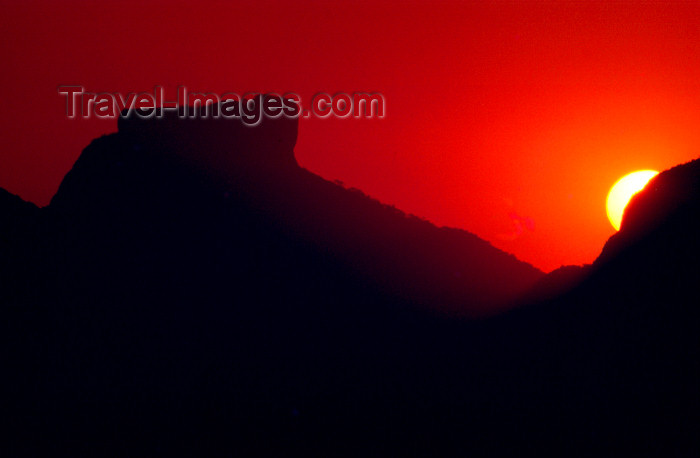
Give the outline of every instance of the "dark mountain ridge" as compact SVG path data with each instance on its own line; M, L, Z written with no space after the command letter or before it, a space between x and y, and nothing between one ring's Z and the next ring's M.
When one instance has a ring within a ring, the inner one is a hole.
M465 314L486 313L510 305L543 275L540 271L465 231L438 227L369 198L358 191L345 189L297 166L293 150L297 134L297 120L283 118L265 121L253 129L240 122L220 119L183 119L167 116L163 119L120 118L119 133L101 138L89 146L66 177L48 208L58 214L84 215L87 220L94 221L99 213L110 219L109 212L119 212L119 220L132 224L156 219L142 200L153 197L152 206L177 213L178 198L165 194L183 192L182 199L194 199L201 189L218 196L208 198L206 205L214 206L224 196L228 206L240 204L265 217L269 224L293 233L294 237L327 252L348 268L391 293L424 305L441 304L443 310Z
M120 120L119 132L96 140L85 149L49 206L41 210L1 193L2 246L13 249L5 259L2 294L6 373L3 404L11 454L136 455L186 454L260 456L509 456L536 453L547 456L693 456L698 450L698 394L697 189L677 183L698 183L697 161L665 172L635 198L619 232L577 286L559 288L561 293L488 319L467 320L434 313L467 307L472 313L511 303L544 275L464 231L436 227L299 169L293 158L296 122L280 119L251 128L214 120ZM646 204L668 212L646 215Z

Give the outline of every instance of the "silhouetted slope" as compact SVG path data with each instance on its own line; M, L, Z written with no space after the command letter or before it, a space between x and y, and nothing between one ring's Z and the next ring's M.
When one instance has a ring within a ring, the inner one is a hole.
M467 232L455 229L441 228L373 200L358 191L345 189L298 167L293 152L296 135L296 120L267 120L256 128L247 127L237 121L167 118L162 120L120 119L120 133L102 138L89 146L66 177L49 207L58 214L78 214L87 223L98 221L98 216L120 220L108 225L141 224L156 217L158 211L180 213L180 198L194 203L199 198L204 206L216 206L220 196L226 193L228 205L240 205L266 218L268 223L290 233L314 249L326 252L357 275L411 301L460 313L484 313L511 304L543 275L540 271ZM216 197L201 195L203 187L209 187L209 194L220 193Z
M695 160L685 164L676 166L658 175L639 193L634 196L625 211L621 229L607 241L600 255L592 265L578 266L563 266L543 276L527 294L524 298L525 302L541 301L566 292L585 279L590 273L613 259L628 248L634 246L648 236L652 238L658 246L658 252L650 253L648 261L640 262L639 269L651 263L653 269L660 267L659 263L670 262L663 270L673 275L680 271L694 270L695 266L688 263L687 253L698 253L698 241L692 237L692 229L688 232L680 231L678 237L668 234L662 242L661 236L652 234L655 229L670 225L676 230L698 227L699 217L697 200L700 195L700 160ZM668 254L662 254L667 248Z
M649 224L628 215L616 240L627 240L613 255L608 246L583 283L561 296L488 319L470 321L429 313L405 297L452 309L460 296L483 307L494 288L508 287L501 300L515 293L522 271L534 281L543 276L463 231L438 228L297 168L292 158L296 125L279 119L258 139L256 130L203 121L185 125L120 124L120 132L95 140L82 154L48 208L39 210L23 204L29 222L38 214L40 231L22 230L11 241L18 249L15 260L31 252L41 267L20 274L25 283L12 307L4 307L1 334L5 340L3 407L9 453L86 455L385 456L636 456L695 456L698 449L698 302L697 189L688 186L679 194L667 191L680 182L696 183L696 163L681 166L670 179L664 172L632 205L641 215L646 201L670 212ZM503 269L482 287L468 277L483 266L484 274Z
M625 211L622 222L620 231L610 238L597 262L601 262L616 255L627 247L632 245L662 225L677 225L676 230L682 230L686 228L697 228L700 216L697 211L700 192L700 160L695 160L688 163L674 167L661 173L652 179L642 191L634 196ZM694 252L697 248L697 240L680 237L676 241L669 239L665 241L674 252L682 251L677 245L682 244L687 252ZM670 217L673 221L669 222Z
M524 347L525 354L550 352L553 345L559 349L534 365L548 364L556 382L549 387L561 404L568 404L567 412L577 420L571 426L581 427L581 419L588 419L586 427L597 434L597 439L615 445L618 454L630 454L629 450L640 456L691 456L700 452L700 392L700 345L698 339L700 292L698 285L700 275L698 234L700 230L700 161L696 160L661 173L641 192L633 198L625 214L621 230L609 239L599 258L592 265L585 280L571 291L551 301L515 311L502 319L505 324L516 327L524 335L536 336Z

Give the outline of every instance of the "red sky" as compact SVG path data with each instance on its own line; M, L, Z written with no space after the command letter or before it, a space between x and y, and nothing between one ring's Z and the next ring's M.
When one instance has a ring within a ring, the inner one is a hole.
M636 169L664 169L700 156L700 3L546 2L353 2L340 6L333 2L179 2L1 1L3 109L0 113L0 186L40 205L47 204L67 171L91 139L116 130L116 121L67 119L57 85L78 84L93 92L149 91L158 83L168 90L184 84L193 90L228 92L295 91L307 99L317 92L381 91L387 99L387 117L382 120L301 120L296 154L301 165L329 179L337 179L372 196L441 225L464 228L544 270L593 261L613 230L606 218L605 199L610 186L621 176ZM511 217L531 218L535 229L525 227L518 236Z

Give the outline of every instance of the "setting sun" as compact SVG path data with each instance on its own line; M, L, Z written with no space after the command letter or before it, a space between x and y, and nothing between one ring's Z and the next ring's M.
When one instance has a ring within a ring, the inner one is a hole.
M616 182L612 187L608 195L606 205L608 218L613 226L616 230L620 229L621 223L625 208L633 195L642 190L645 186L659 172L651 170L641 170L627 174Z

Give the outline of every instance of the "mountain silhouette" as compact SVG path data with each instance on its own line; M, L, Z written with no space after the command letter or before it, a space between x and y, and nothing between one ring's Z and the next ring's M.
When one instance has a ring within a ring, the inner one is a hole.
M170 215L186 213L191 206L200 207L193 216L201 220L208 217L208 212L226 212L225 207L253 212L265 220L264 224L284 230L295 240L334 258L337 263L394 294L422 304L440 304L447 311L466 314L486 313L510 304L544 275L538 270L465 231L438 227L372 199L357 190L349 190L300 168L296 163L293 150L297 134L297 120L284 118L269 120L254 129L240 122L221 119L182 119L176 116L148 119L120 117L119 133L98 139L86 149L63 181L48 209L92 225L98 220L112 228L150 222L160 224ZM232 231L221 243L235 243L242 240Z
M631 202L619 233L609 240L598 260L584 268L565 268L548 276L464 231L436 226L306 171L293 159L298 123L289 119L266 119L255 128L222 119L180 119L167 115L162 119L121 118L116 133L96 139L84 150L49 205L41 209L3 191L0 195L0 234L5 383L3 404L11 454L304 456L480 456L538 454L546 456L692 456L698 449L698 189L698 161L661 173ZM498 311L491 318L467 319Z

